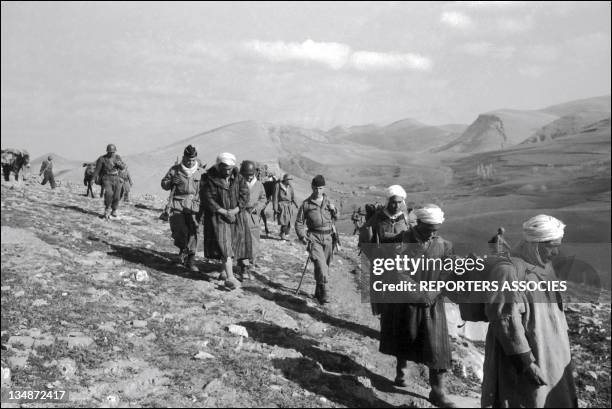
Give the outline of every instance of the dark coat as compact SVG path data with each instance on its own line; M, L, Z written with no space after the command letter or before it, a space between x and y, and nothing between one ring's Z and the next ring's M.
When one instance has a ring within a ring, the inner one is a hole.
M200 198L201 180L203 176L203 169L198 168L192 176L190 177L183 171L180 164L171 167L165 176L161 179L161 187L165 190L172 190L172 199L170 203L170 209L178 212L197 213L200 211Z
M200 190L204 229L204 249L205 257L222 260L232 257L236 259L252 258L250 236L246 234L248 223L244 210L248 204L250 197L248 185L245 180L239 173L236 167L230 177L229 182L220 176L216 167L212 167L202 178ZM237 207L241 210L236 216L229 218L217 212L219 208L229 210Z
M451 351L444 304L443 299L433 294L429 294L415 303L390 303L382 305L381 323L380 352L424 364L435 369L449 369L451 365ZM443 258L452 254L452 243L437 237L425 242L413 228L401 233L399 237L404 248L401 255L406 254L410 257ZM440 272L421 270L414 275L407 274L401 279L428 280L436 280L440 278Z
M294 217L294 204L297 208L293 186L289 185L281 187L281 182L278 182L274 185L275 189L273 195L273 207L274 211L277 215L277 220L279 225L284 226L290 225Z

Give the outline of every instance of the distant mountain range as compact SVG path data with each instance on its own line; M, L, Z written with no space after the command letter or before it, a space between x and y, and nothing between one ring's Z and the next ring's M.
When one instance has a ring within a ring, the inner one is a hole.
M211 166L219 152L232 152L239 160L250 159L265 163L280 176L284 171L296 176L295 183L300 193L307 194L311 177L318 173L325 174L329 180L338 184L337 189L348 192L387 184L400 183L409 189L420 190L444 185L452 180L452 170L446 164L457 158L537 143L546 143L558 138L582 132L588 126L610 117L610 95L556 105L538 110L525 111L502 109L480 114L470 126L460 124L428 125L413 119L405 119L383 126L369 124L350 127L336 127L327 131L253 121L246 121L230 124L183 139L154 150L124 157L134 181L134 191L161 193L160 180L165 173L182 155L183 150L187 144L195 145L203 162ZM56 170L69 180L82 181L82 161L71 160L52 154L56 159ZM40 166L43 156L33 162Z

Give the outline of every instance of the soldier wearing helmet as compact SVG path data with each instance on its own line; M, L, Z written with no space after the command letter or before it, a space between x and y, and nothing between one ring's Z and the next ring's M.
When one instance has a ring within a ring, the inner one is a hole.
M107 153L97 159L93 176L93 180L99 181L104 191L104 199L105 209L104 218L108 220L110 216L117 217L117 210L121 196L123 180L120 175L120 171L124 170L126 166L119 155L116 153L117 149L114 144L109 144L106 149Z

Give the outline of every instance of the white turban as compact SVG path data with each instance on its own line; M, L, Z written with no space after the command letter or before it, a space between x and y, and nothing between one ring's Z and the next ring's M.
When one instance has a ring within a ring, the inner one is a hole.
M434 204L427 204L414 210L415 215L418 221L429 224L441 224L445 221L444 214L440 207Z
M407 195L404 189L399 185L392 185L386 189L386 194L388 199L394 196L398 196L402 198L403 201L405 199Z
M217 158L216 161L217 164L223 163L230 166L235 166L236 164L236 158L233 154L225 152L224 153L220 153Z
M559 220L551 216L545 215L537 215L523 223L523 236L526 241L531 242L544 242L548 241L559 240L563 238L565 225Z

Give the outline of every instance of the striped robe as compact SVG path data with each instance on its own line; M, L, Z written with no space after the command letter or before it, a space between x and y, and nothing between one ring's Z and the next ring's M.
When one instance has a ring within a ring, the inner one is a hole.
M225 260L229 257L237 259L249 258L250 236L245 234L248 228L244 210L249 201L249 190L245 180L238 172L236 167L232 173L228 182L220 176L216 167L212 167L201 180L202 185L200 189L204 226L204 252L206 258ZM232 220L216 212L219 208L232 209L237 207L241 210Z

